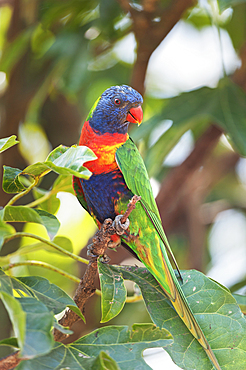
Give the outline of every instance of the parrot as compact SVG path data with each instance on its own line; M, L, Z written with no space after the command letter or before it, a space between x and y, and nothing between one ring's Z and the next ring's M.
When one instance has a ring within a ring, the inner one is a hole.
M123 215L131 198L135 195L142 197L129 216L130 224L121 236L117 234L112 236L112 242L116 245L122 243L132 250L158 282L177 313L191 333L204 349L215 368L221 370L219 363L196 319L190 308L168 256L168 252L178 271L177 264L164 231L147 172L144 162L136 146L128 134L128 127L130 123L140 125L143 119L143 112L142 107L143 99L140 93L128 85L121 85L107 88L93 105L82 128L79 144L90 148L95 154L98 159L85 162L83 166L92 172L91 178L87 179L79 178L73 175L73 187L76 195L83 208L92 216L99 228L107 218L115 219L116 216Z

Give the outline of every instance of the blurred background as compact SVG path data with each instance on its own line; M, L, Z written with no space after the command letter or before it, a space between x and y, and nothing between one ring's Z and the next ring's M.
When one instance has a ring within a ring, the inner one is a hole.
M131 135L138 146L148 169L165 230L181 269L198 269L235 291L245 292L246 278L246 158L246 75L246 0L134 0L130 2L126 0L0 0L0 138L17 134L20 144L3 153L0 159L1 163L9 166L22 169L32 163L45 160L51 149L61 144L69 146L78 142L81 127L93 103L105 89L113 85L128 84L144 95L144 121L139 128L131 128ZM47 194L47 201L38 206L57 215L61 223L60 236L65 236L72 241L74 252L86 256L85 247L97 229L94 224L78 203L73 193L70 178L58 180L53 173L44 178L38 190L24 199L29 203ZM28 254L11 258L11 262L23 259L36 259L51 262L53 257L57 266L80 276L84 270L68 259L42 250L35 250ZM100 300L95 295L87 304L85 312L87 324L75 324L73 340L100 325ZM150 321L143 302L127 304L121 314L109 323L131 325L135 322ZM15 275L43 275L72 295L76 285L52 272L32 267L24 267L12 270ZM119 248L117 253L110 251L111 263L137 264L125 250ZM0 305L0 339L8 337L11 329L4 308ZM42 226L25 225L25 230L45 236ZM156 355L147 362L157 369L164 365ZM5 205L10 196L1 191L0 206ZM0 356L7 354L6 349L0 349ZM21 240L22 245L27 245L30 240ZM15 243L7 247L16 249ZM134 290L129 283L129 292ZM2 255L7 253L3 247Z

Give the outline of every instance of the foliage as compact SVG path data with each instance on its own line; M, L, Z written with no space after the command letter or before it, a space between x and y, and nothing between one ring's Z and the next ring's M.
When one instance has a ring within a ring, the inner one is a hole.
M0 142L0 152L4 162L2 207L0 214L0 296L11 322L15 337L1 340L0 345L18 348L27 360L20 363L18 369L72 368L77 369L129 369L129 360L134 369L149 369L142 356L143 349L162 346L181 368L209 370L211 365L204 351L192 337L178 317L157 283L145 268L98 264L101 289L101 323L109 325L100 328L96 303L91 311L94 320L91 326L89 317L84 335L67 346L53 341L52 329L57 328L70 335L70 329L59 326L56 316L68 307L84 319L70 296L78 279L77 262L88 263L78 254L93 233L94 227L87 216L78 217L76 212L67 228L59 221L60 195L73 193L71 182L72 174L87 179L91 174L82 164L95 158L90 149L71 145L77 142L81 115L85 118L93 102L105 88L115 84L129 83L133 65L119 49L124 42L128 43L134 31L136 39L139 25L124 8L121 1L109 0L71 0L67 1L46 0L37 2L21 1L19 22L10 22L17 17L17 7L5 4L0 6L0 76L6 76L6 86L0 85L0 94L7 111L1 107L1 127L11 129ZM203 227L203 245L210 237L215 215L226 209L237 209L244 216L246 191L235 164L220 175L227 157L246 156L246 95L242 75L239 82L222 70L217 87L202 87L167 98L152 96L146 80L147 92L144 101L145 122L138 128L132 129L131 135L139 146L150 175L161 182L170 169L165 160L186 133L190 133L195 143L213 123L223 131L232 147L221 139L207 162L198 163L196 172L181 181L200 203L194 217ZM245 317L246 300L243 294L231 294L229 290L197 271L182 271L184 281L182 288L223 369L245 369ZM237 53L246 42L245 0L220 0L194 5L183 14L183 22L200 31L213 27L219 33L227 31ZM191 219L188 206L193 206L187 197L188 208L181 208L176 227L169 238L181 267L188 265L186 256L196 254L188 249L192 238L190 229L184 231ZM162 15L177 1L158 1L156 12L148 13L149 30L157 26ZM208 270L212 263L209 249L197 246L196 252L205 254L203 269ZM245 276L237 278L231 292L245 289L246 280ZM11 162L4 156L14 152L18 146L26 162L19 165L20 152ZM141 12L143 1L132 1L131 10L135 16ZM186 194L183 186L176 197L184 206ZM158 204L159 208L169 216L176 205L166 209L166 204ZM137 321L145 322L151 319L154 324L131 324ZM12 148L16 143L16 133L21 143ZM134 289L130 288L128 280L134 282ZM197 181L199 174L203 174L202 181ZM210 212L204 211L204 202ZM10 244L19 239L20 244ZM6 194L11 194L12 198L5 198ZM21 232L20 223L25 226Z
M12 345L19 348L21 356L30 360L20 363L18 369L40 368L40 361L45 364L53 360L55 368L63 368L74 356L78 357L74 365L75 369L92 368L99 361L110 361L112 368L129 368L129 355L132 362L137 361L134 367L149 368L143 361L141 355L143 349L158 346L165 347L176 363L185 369L191 369L190 364L206 369L210 369L210 362L200 345L196 342L170 304L159 285L146 269L135 267L116 267L99 263L99 271L102 293L102 322L107 322L119 314L125 304L127 296L124 279L132 280L140 287L147 310L157 328L150 325L135 325L131 334L126 327L110 326L97 330L67 346L55 344L51 332L52 327L59 328L55 315L63 311L66 306L84 318L71 298L60 288L43 278L36 276L14 278L4 273L16 264L11 263L2 267L0 279L0 290L1 298L9 314L16 338L1 341L1 345ZM193 311L221 364L232 370L231 364L236 362L238 369L243 369L246 356L246 345L244 341L246 333L246 322L235 300L227 289L212 281L204 275L195 271L188 271L181 273L184 281L182 288ZM2 212L2 222L1 237L3 244L15 237L29 236L25 232L16 233L8 221L41 223L46 228L51 239L57 234L59 223L54 215L46 211L23 206L6 205ZM56 148L43 164L37 163L22 170L7 168L2 184L20 182L22 176L28 174L30 185L21 190L18 185L14 190L17 194L8 202L13 204L16 198L20 198L33 188L47 171L46 163L49 163L49 169L59 170L52 164L58 159L52 153L58 153ZM59 253L74 256L66 247L68 242L60 241L59 237L52 242L43 238L42 243L54 248ZM65 170L74 175L75 169L62 153L59 160L59 169L62 177ZM81 162L94 158L94 154L90 154L84 149ZM83 167L76 168L81 177L87 178ZM41 262L40 265L55 270L56 268ZM244 307L246 303L240 295L240 304ZM230 356L230 363L228 363L228 353L234 348ZM7 257L0 257L0 262L5 261ZM38 236L29 234L35 239L40 240ZM22 261L23 265L30 261ZM66 154L71 150L66 148ZM73 146L73 150L80 149ZM33 252L30 246L29 253ZM99 358L104 355L104 360ZM41 204L42 198L38 198Z

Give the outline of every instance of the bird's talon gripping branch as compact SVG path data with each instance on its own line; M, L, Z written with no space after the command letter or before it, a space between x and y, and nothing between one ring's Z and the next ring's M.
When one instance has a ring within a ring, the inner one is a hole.
M117 215L115 218L113 225L115 228L118 235L123 235L126 230L127 230L130 224L128 217L124 223L121 223L121 219L123 218L123 215Z
M94 244L93 243L87 246L87 256L91 258L98 258L98 255L93 253L94 248Z
M100 257L100 262L104 264L108 264L110 261L111 260L109 256L105 254L101 256Z

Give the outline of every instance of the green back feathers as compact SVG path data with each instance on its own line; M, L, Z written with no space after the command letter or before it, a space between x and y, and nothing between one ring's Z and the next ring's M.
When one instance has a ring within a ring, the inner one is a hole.
M181 277L177 263L175 258L172 252L162 226L160 215L155 201L149 178L144 162L136 146L133 141L129 138L122 146L117 149L116 154L116 160L119 167L122 173L127 186L132 192L134 194L141 196L141 203L157 232L169 253Z
M143 203L147 209L153 212L157 217L160 221L160 216L153 194L148 175L145 165L141 156L136 146L132 140L128 139L122 146L117 149L116 154L116 160L119 167L122 173L127 186L133 193L141 196L141 203Z

